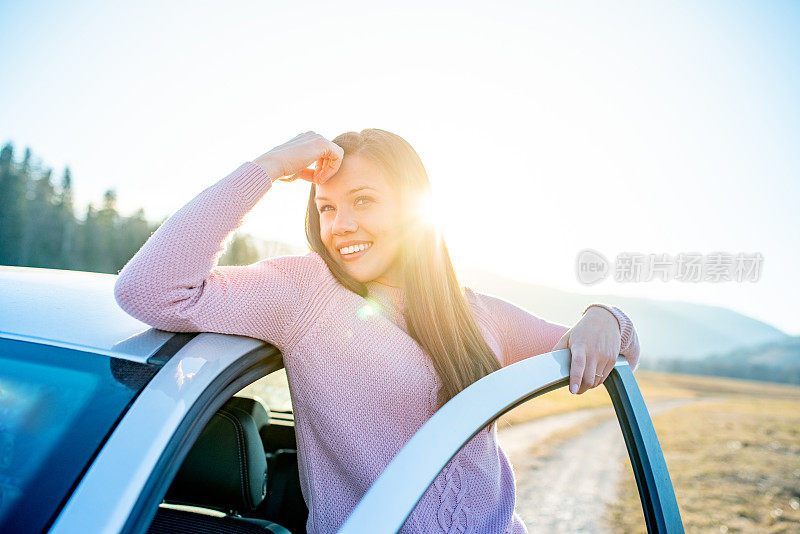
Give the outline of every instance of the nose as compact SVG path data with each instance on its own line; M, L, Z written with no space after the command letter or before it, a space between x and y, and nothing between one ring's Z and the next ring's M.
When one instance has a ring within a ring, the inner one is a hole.
M342 235L354 232L359 228L357 222L350 211L346 209L340 209L336 213L332 228L332 233L335 235Z

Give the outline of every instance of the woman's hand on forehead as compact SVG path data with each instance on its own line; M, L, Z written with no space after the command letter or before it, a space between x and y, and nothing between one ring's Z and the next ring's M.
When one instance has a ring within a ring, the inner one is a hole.
M272 149L254 160L258 164L265 170L272 180L293 181L300 178L318 185L324 183L338 171L344 156L344 150L333 142L314 132L310 131L299 135L288 141ZM307 168L315 163L315 169Z

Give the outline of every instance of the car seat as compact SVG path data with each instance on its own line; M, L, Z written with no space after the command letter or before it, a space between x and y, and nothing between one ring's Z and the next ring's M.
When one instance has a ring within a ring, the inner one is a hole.
M266 410L256 400L233 397L217 411L203 430L184 461L170 487L147 532L153 534L207 531L226 533L253 533L291 534L290 530L279 523L258 517L264 510L270 488L267 456L260 435L258 425L269 424ZM279 501L282 495L274 495Z

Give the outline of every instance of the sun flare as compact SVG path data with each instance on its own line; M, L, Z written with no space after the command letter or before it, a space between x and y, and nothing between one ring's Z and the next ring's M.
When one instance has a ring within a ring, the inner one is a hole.
M427 194L422 197L418 203L416 211L420 221L427 225L433 227L438 234L441 234L444 222L443 211L432 194Z

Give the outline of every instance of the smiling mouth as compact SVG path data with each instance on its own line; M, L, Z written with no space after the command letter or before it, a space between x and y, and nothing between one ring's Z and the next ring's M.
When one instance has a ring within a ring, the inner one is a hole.
M347 252L343 253L340 249L339 253L340 257L345 261L353 261L360 258L364 255L370 250L372 246L372 242L366 243L366 247L361 246L353 247L346 247L344 250Z

